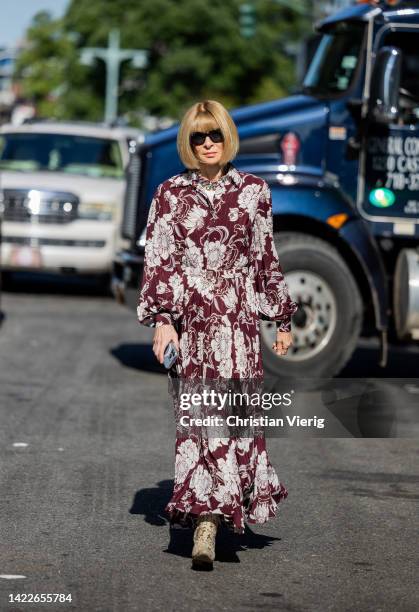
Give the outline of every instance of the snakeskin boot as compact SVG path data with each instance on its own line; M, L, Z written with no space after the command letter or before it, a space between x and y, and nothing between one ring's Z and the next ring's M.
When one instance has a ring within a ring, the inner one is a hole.
M200 515L197 520L197 525L193 536L194 544L192 552L193 566L205 566L206 568L211 569L215 556L215 541L217 530L219 523L219 516L215 514L207 514L203 515Z

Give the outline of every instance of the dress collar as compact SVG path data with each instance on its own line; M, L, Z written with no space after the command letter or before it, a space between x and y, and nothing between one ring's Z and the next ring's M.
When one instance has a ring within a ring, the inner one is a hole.
M242 180L238 171L232 163L228 162L226 166L226 172L221 178L216 181L209 181L200 174L199 170L195 169L189 169L180 174L175 183L179 185L191 185L195 186L199 184L203 186L210 185L215 187L232 182L238 186L241 184Z

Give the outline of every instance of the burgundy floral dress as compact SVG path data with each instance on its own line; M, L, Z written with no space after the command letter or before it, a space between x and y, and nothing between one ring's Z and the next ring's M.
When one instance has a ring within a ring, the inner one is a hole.
M144 266L137 309L138 322L149 327L171 323L177 329L180 347L178 359L168 372L168 377L231 379L263 379L259 318L276 321L280 331L291 331L291 317L297 309L297 304L291 300L273 240L272 206L270 189L266 181L255 175L240 171L229 163L223 176L213 184L213 198L208 197L208 183L197 170L187 170L168 179L158 186L151 203L147 224ZM173 526L194 526L200 513L218 513L228 527L239 533L244 533L244 523L263 523L275 515L278 503L289 494L269 461L264 436L246 437L204 437L190 435L176 438L174 492L165 509Z

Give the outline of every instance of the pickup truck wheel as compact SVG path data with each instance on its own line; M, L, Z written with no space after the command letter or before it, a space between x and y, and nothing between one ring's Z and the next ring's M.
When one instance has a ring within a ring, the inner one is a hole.
M356 347L361 330L363 314L363 305L360 293L351 272L337 250L326 242L316 237L295 232L275 233L274 240L280 261L292 299L299 304L299 309L292 318L292 329L293 343L286 356L278 356L271 347L276 337L276 327L275 322L261 320L261 339L264 368L268 375L284 377L315 378L329 378L339 373L350 358Z
M0 273L1 275L0 280L0 284L1 290L9 290L13 283L13 272L9 271L4 271L4 270Z
M111 278L110 273L104 273L97 276L97 279L99 290L103 296L113 297L111 286Z

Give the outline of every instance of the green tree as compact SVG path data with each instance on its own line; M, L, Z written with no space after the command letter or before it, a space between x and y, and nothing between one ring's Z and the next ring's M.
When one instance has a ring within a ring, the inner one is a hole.
M136 112L142 109L150 113L178 119L190 104L198 99L211 98L219 100L229 108L285 96L295 81L294 59L286 52L287 44L300 39L312 28L308 20L292 10L277 5L274 0L255 0L255 29L252 38L244 38L240 31L240 0L152 0L72 0L64 17L54 21L43 12L36 17L27 34L29 46L18 62L18 73L24 80L24 93L34 98L41 113L54 116L102 119L106 74L104 64L99 59L93 67L82 66L79 61L80 49L87 46L106 46L109 29L116 27L121 30L121 43L123 47L148 49L150 62L145 69L135 69L126 62L121 67L119 112L134 121Z
M77 44L78 36L73 32L67 30L64 19L53 20L48 12L43 11L36 15L26 34L26 44L23 51L19 54L15 71L15 78L19 79L23 96L34 101L39 115L47 117L64 118L99 116L101 111L101 100L95 96L89 95L89 90L85 86L88 71L80 64Z

